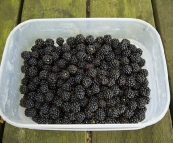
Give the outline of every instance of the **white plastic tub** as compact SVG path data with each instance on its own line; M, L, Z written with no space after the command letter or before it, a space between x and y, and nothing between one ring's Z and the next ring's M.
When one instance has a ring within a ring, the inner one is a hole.
M164 54L163 47L160 37L156 30L149 24L141 20L125 18L98 18L89 19L83 18L85 19L43 19L29 20L20 24L12 30L7 40L5 47L1 64L0 73L0 114L5 121L15 126L24 128L50 130L119 130L133 130L142 128L156 123L163 118L167 111L169 106L170 100L170 96L166 63ZM130 39L131 43L132 43L139 47L143 50L143 57L146 61L146 67L149 71L149 86L151 89L151 100L147 107L146 118L143 122L136 124L98 124L86 125L82 124L76 125L49 125L51 124L42 125L34 123L31 119L24 116L24 108L19 106L19 102L22 96L19 91L19 86L20 86L23 75L20 70L23 61L20 56L23 50L29 50L34 43L35 39L40 38L46 39L47 38L51 38L55 39L60 36L66 38L70 36L75 36L80 33L86 36L90 34L97 36L101 35L110 34L114 37L121 39L124 38Z

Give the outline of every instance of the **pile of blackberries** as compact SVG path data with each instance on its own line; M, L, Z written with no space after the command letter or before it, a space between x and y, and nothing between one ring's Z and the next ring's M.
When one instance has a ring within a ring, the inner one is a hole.
M100 36L95 39L92 35L85 37L81 34L80 34L75 37L69 37L65 43L63 38L60 37L56 39L57 47L54 43L54 40L50 39L42 40L44 39L37 39L34 46L31 49L31 51L23 51L20 56L24 59L24 63L21 68L22 73L24 73L24 77L21 82L20 91L24 95L20 102L20 106L25 107L25 115L32 118L33 121L40 124L102 124L125 123L138 123L145 119L146 105L150 102L149 94L150 96L150 91L147 78L148 74L147 70L141 68L145 65L145 61L141 56L143 51L132 44L127 39L119 40L111 37L111 35Z

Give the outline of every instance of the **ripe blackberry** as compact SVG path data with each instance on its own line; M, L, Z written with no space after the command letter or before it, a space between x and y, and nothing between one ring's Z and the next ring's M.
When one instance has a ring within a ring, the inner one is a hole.
M58 37L56 40L56 43L60 46L62 46L64 42L64 39L62 37Z
M71 85L68 83L64 83L61 88L65 91L71 91Z
M25 112L25 116L30 117L34 117L37 113L37 112L35 108L29 108L31 109L26 109Z
M94 84L93 84L91 88L93 94L96 94L100 92L100 89L98 85Z
M113 52L109 52L105 57L105 60L109 62L114 60L115 58L115 54Z
M100 50L101 50L101 52L105 55L109 54L110 51L111 53L112 49L110 45L103 45Z
M140 69L139 73L146 77L148 76L148 70L144 69Z
M76 120L79 122L77 123L82 123L82 122L85 118L85 116L84 112L79 112L75 114Z
M29 92L34 91L37 89L37 86L32 82L31 81L29 85L28 83L28 88Z
M127 104L129 102L129 98L126 96L121 96L120 101L121 104Z
M123 52L121 53L123 57L129 57L131 55L131 51L129 50L123 50L125 51L121 51Z
M42 69L42 68L44 64L42 60L38 60L37 64L38 68Z
M49 85L44 85L40 86L40 91L43 93L47 93L49 91L48 86Z
M82 34L78 34L76 37L76 43L78 44L85 43L85 38Z
M63 54L62 57L66 62L67 60L67 62L71 60L71 54L68 52L67 52Z
M126 84L128 87L132 87L135 86L136 82L134 78L132 77L130 77L126 79Z
M38 102L43 103L44 101L44 95L42 93L38 93L35 97L34 99Z
M119 117L120 112L119 112L118 108L112 107L113 108L109 108L108 113L107 113L110 118L114 118Z
M38 71L36 67L30 67L28 70L28 76L31 78L35 77L37 75Z
M54 48L56 53L59 55L62 54L63 50L63 46L58 46ZM64 45L65 45L65 44L64 43Z
M60 74L60 77L65 80L69 78L70 76L69 72L67 70L63 70Z
M29 78L25 77L21 80L21 82L23 85L27 85L29 81Z
M31 47L31 51L38 51L40 47L36 45L34 45Z
M40 113L43 114L48 114L50 108L48 103L44 103L40 108Z
M39 85L40 83L40 78L38 77L34 77L36 78L32 78L34 79L32 80L35 85Z
M86 48L86 53L90 54L94 54L96 51L95 46L93 45L88 45Z
M115 86L115 79L111 79L113 78L109 79L109 83L108 81L107 86L112 87L114 84Z
M98 106L102 108L106 107L106 100L105 102L102 98L100 101L99 99Z
M85 38L87 39L85 39L87 44L90 45L94 43L94 37L91 35L90 35Z
M48 85L48 84L47 80L41 80L40 85L40 86L44 85Z
M76 79L74 79L76 84L80 84L82 79L83 79L82 75L76 75L75 78Z
M93 55L90 55L88 54L88 55L87 54L85 59L86 62L89 62L88 65L91 65L89 63L93 62L94 56ZM87 66L85 68L87 68Z
M139 93L143 96L149 96L150 95L150 91L151 91L149 87L141 87L139 92L141 92Z
M70 92L63 91L62 94L62 98L64 101L68 101L70 98Z
M76 51L85 51L86 46L84 44L81 44L77 45L76 49L78 50Z
M108 63L107 65L106 61L102 61L100 67L101 70L108 70Z
M104 43L110 45L111 45L111 44L112 40L111 42L112 38L111 35L104 35Z
M71 111L75 113L79 112L80 110L80 104L78 102L75 102L71 103L71 104L70 108L71 106Z
M111 40L111 44L113 49L116 49L118 47L119 41L119 40L115 38Z
M130 89L126 89L128 90L125 90L124 95L125 93L125 97L126 96L129 98L134 98L135 96L134 91Z
M62 49L61 49L63 53L68 52L70 52L71 48L70 47L66 42L62 47Z
M52 119L55 119L59 117L60 116L60 112L58 108L54 107L51 107L49 110L49 114Z
M59 55L55 52L53 52L51 53L53 61L57 61L59 59Z
M51 65L43 65L42 70L46 70L50 72L51 70Z
M134 115L134 114L133 110L126 110L124 114L122 115L125 117L129 119L130 118Z
M106 89L108 90L104 91L104 96L106 99L110 99L114 96L114 92L110 89Z
M141 85L144 87L147 87L149 83L149 81L147 79L146 77Z
M53 57L49 55L45 55L45 57L44 55L42 59L45 64L51 64L53 60L52 58Z
M89 77L94 78L95 78L97 74L97 70L93 68L89 68L91 69L88 69L87 74Z
M75 92L80 91L85 91L85 90L82 85L77 85L75 88Z
M53 51L53 47L51 46L47 46L47 48L46 46L44 50L45 54L50 55Z
M54 84L52 83L56 83L57 79L57 78L56 74L52 73L48 75L47 80L48 82Z
M141 109L141 108L145 108L145 106L147 103L146 104L146 99L142 97L141 97L137 99L138 108Z
M45 43L43 39L40 38L36 40L35 43L36 45L40 47L44 46Z
M139 54L137 53L135 53L131 55L130 58L131 62L134 63L138 63L140 67L139 61L140 63L141 59L141 58Z
M129 123L129 119L125 117L121 117L120 116L119 121L121 124L125 124Z
M53 65L55 66L52 66L51 70L53 73L57 73L59 70L58 66L57 65Z
M131 44L130 43L129 48L131 51L131 53L135 53L137 49L135 45Z
M81 61L84 61L86 57L87 56L85 52L78 52L76 55L77 59Z
M67 63L64 59L60 59L57 64L60 68L65 68Z
M100 43L98 44L103 44L104 42L104 38L102 36L98 36L97 38L96 36L95 42Z
M85 95L85 92L83 90L79 90L75 92L75 96L79 99L83 99Z
M41 79L47 79L48 75L48 71L46 70L42 70L41 72L40 70L39 77Z
M30 58L28 62L28 64L32 66L36 66L37 64L37 59L35 58Z
M69 73L74 74L77 72L77 67L74 65L69 65L68 69Z
M64 81L60 79L58 79L57 82L57 87L62 87L62 86L64 83Z
M39 102L35 101L35 105L34 108L36 109L40 109L40 108L42 104L43 103Z
M92 80L88 77L84 77L86 78L83 78L82 83L85 88L87 88L92 84Z
M126 83L126 77L124 76L120 76L118 80L118 84L121 86L125 85Z
M119 61L115 59L112 59L110 62L110 66L113 68L118 68L119 66Z
M100 60L96 58L93 60L93 64L96 66L100 66Z
M62 106L62 108L65 112L69 112L71 108L71 106L69 102L65 102Z
M53 46L54 44L54 40L52 39L46 39L45 42L46 45L49 46Z
M143 121L145 118L145 112L138 111L137 115L139 122Z
M139 121L137 116L134 116L129 119L130 123L138 123Z
M114 70L110 70L109 74L110 78L114 78L116 81L120 76L120 71L118 70L112 69Z
M136 78L136 81L140 83L140 84L144 82L145 80L145 76L142 74L138 74Z
M111 89L114 93L115 96L119 94L120 90L118 86L116 85L115 85L111 87Z
M28 92L28 87L26 85L22 85L21 84L20 89L21 94L24 94Z
M143 52L140 48L137 48L135 52L139 54L141 56Z
M74 45L76 45L76 39L74 37L69 37L66 41L67 43L70 47L74 48Z
M98 109L98 105L97 102L89 102L88 106L87 106L89 111L92 112L96 111Z
M130 44L130 41L126 39L124 39L121 41L120 48L123 50L127 50Z
M45 97L45 101L48 102L52 101L54 97L54 94L49 92L47 93L46 93Z
M96 58L100 60L103 60L104 59L104 55L103 52L99 51L96 53Z
M22 66L21 67L21 71L22 73L26 73L27 72L29 67L24 65Z
M139 60L138 64L141 68L142 67L145 65L145 60L142 58L140 58L140 62Z
M110 99L108 99L106 103L106 106L109 107L114 107L116 104L116 100Z
M129 73L130 75L132 71L132 67L129 65L125 65L123 68L123 72L129 75Z
M22 107L26 107L26 99L25 98L21 98L19 105Z
M107 117L106 116L105 123L108 124L114 124L115 122L115 120L111 118Z
M104 110L102 108L98 108L96 111L95 116L95 118L101 121L103 121L104 120L106 115L105 114Z
M123 104L118 104L117 103L116 108L118 108L120 114L123 114L126 110L126 106Z
M121 57L121 64L124 65L128 65L129 63L129 59L127 57L123 57L122 59Z
M107 77L103 76L98 77L100 78L100 81L102 85L107 85L109 81Z
M56 96L55 96L53 100L52 99L52 103L58 107L61 107L63 104L63 100L60 98Z
M132 63L131 65L133 73L134 72L138 72L140 70L140 66L136 63Z
M24 51L21 53L21 57L25 60L29 60L31 56L30 52L28 51Z
M77 64L78 68L84 68L86 64L86 62L80 62Z
M25 101L25 107L28 108L33 108L34 106L34 101L30 99L29 99Z
M128 108L134 111L137 107L137 102L132 100L132 102L131 100L128 104Z

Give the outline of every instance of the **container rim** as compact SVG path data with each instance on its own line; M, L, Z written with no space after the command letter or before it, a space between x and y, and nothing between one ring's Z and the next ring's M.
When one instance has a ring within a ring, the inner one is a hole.
M161 56L163 59L163 63L164 72L166 80L165 79L166 85L166 90L167 96L166 96L168 104L165 106L163 111L162 114L155 119L146 123L143 123L141 122L137 124L80 124L81 125L75 124L64 125L48 124L23 124L14 122L7 118L0 109L0 115L5 121L14 126L18 127L34 129L56 130L77 130L84 131L88 129L89 130L127 130L144 128L145 127L156 123L162 119L165 115L169 107L170 101L170 94L169 90L168 77L167 66L164 54L164 50L161 50ZM25 24L29 24L33 22L56 21L99 21L97 20L104 21L118 21L116 20L124 21L128 21L137 22L147 26L149 28L154 31L159 41L159 45L163 48L163 46L160 35L159 34L155 28L150 24L146 22L143 20L132 18L46 18L44 19L31 19L23 22L16 26L10 33L6 41L6 42L3 55L2 56L1 67L5 66L4 65L4 56L5 56L7 52L6 47L8 47L8 44L12 36L18 29L21 30L21 26L24 26ZM2 75L2 70L0 67L0 75ZM75 126L74 127L74 128L71 127Z

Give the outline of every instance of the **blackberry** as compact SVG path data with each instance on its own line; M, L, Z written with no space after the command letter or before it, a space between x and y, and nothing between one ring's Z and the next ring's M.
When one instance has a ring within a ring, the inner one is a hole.
M42 70L41 72L40 70L39 77L41 79L47 79L48 75L48 71L46 70Z
M81 98L79 102L81 107L85 107L88 103L88 100L85 96L82 100Z
M98 108L98 104L95 102L89 102L88 106L87 106L89 111L92 112L96 111Z
M21 84L20 89L21 94L29 93L28 92L28 87L26 85L22 85Z
M95 46L93 45L88 45L86 48L86 53L90 54L94 54L96 51Z
M140 83L140 84L144 82L145 80L145 76L142 74L138 74L136 78L136 81Z
M57 79L57 78L56 74L52 73L48 75L47 80L49 83L56 83Z
M119 61L115 59L112 59L110 62L110 66L113 68L118 68L119 66Z
M39 124L47 124L47 119L42 117L40 119L39 117L37 121L38 123Z
M31 81L29 85L28 83L28 89L31 93L31 91L35 91L37 88L37 86L32 82Z
M111 99L109 99L108 101L107 99L106 106L109 107L114 107L116 105L116 101Z
M28 66L23 65L22 67L21 65L21 71L22 73L26 73L28 70Z
M97 70L93 68L89 68L91 69L88 69L87 74L89 77L95 78L97 74Z
M73 48L74 48L74 46L76 43L76 39L73 37L69 37L66 41L69 46Z
M54 40L52 39L46 39L45 42L46 45L49 46L53 46L54 44Z
M49 92L45 95L45 101L49 102L53 100L54 96L54 94Z
M25 112L25 116L30 117L34 117L37 113L37 112L35 108L29 108L31 109L26 109Z
M95 58L93 61L93 64L96 66L100 66L100 62L101 63L99 59Z
M63 100L60 98L56 96L55 96L53 100L52 99L52 103L58 107L61 107L63 103Z
M103 60L104 59L104 55L103 52L99 51L96 53L96 58L100 60Z
M138 64L141 68L142 67L145 65L145 60L142 58L140 58L140 62L139 60Z
M58 66L61 68L65 68L67 63L64 59L60 59L58 62Z
M114 84L115 86L115 79L111 79L113 78L109 79L109 83L108 81L107 86L112 87Z
M40 85L40 86L44 85L48 85L48 84L47 80L41 80Z
M135 96L134 91L130 89L126 89L128 90L125 90L124 94L129 98L134 98Z
M134 115L134 114L133 110L126 110L124 114L122 115L125 117L129 119L130 118Z
M151 91L149 87L141 87L139 92L141 92L139 93L143 96L149 96L150 95L150 91Z
M140 69L139 73L146 77L148 76L148 70L144 69Z
M40 83L40 78L39 77L35 77L34 79L33 77L33 82L35 85L39 85Z
M102 98L102 100L100 100L99 99L98 106L102 108L106 107L106 100L105 102Z
M43 39L37 39L35 42L36 45L40 47L44 46L45 43Z
M25 60L29 60L31 56L30 52L28 51L24 51L21 53L21 57Z
M58 80L57 81L57 87L62 87L62 86L64 83L64 81L60 79Z
M67 52L63 54L62 57L66 62L67 60L67 62L71 60L71 54L68 52Z
M129 50L123 50L125 51L121 51L123 52L121 53L123 57L129 57L131 55L131 51Z
M102 61L100 67L101 70L108 70L108 64L104 61Z
M123 114L126 110L126 106L123 104L118 104L117 103L116 108L118 108L120 114Z
M146 79L148 78L145 78L142 84L143 87L147 87L149 83L150 82Z
M111 42L112 38L111 35L104 35L104 43L110 45L111 45L111 44L112 40Z
M76 43L78 44L85 43L85 38L82 34L78 34L76 37Z
M84 44L80 44L76 47L77 51L85 51L86 46Z
M76 120L75 113L70 113L67 115L70 121L72 121Z
M53 61L57 61L59 59L59 55L55 52L53 52L51 53Z
M100 43L98 44L103 44L104 42L104 38L101 36L97 37L96 36L95 42Z
M26 107L26 99L25 98L21 98L19 105L22 107Z
M44 50L45 54L50 55L53 51L53 47L51 46L47 46L47 48L46 46Z
M113 85L111 89L114 93L114 95L118 95L120 91L119 87L116 85L114 85L114 87Z
M100 76L100 81L102 85L107 85L108 81L109 82L108 78L104 76Z
M70 52L71 49L69 45L65 43L62 47L62 49L61 49L63 53Z
M135 101L130 101L128 104L129 109L133 110L134 111L137 107L137 102Z
M119 40L115 38L111 40L111 44L113 49L116 49L118 47L119 41Z
M85 92L83 90L79 90L75 92L75 96L80 99L83 99L85 95Z
M94 56L93 55L86 55L86 58L85 59L86 62L89 62L88 65L91 65L89 63L93 62ZM85 68L87 68L87 66Z
M75 88L76 93L78 91L84 91L85 90L82 85L77 85Z
M143 52L140 48L137 48L135 52L139 54L141 56Z
M114 92L112 90L108 89L104 92L104 96L106 99L110 99L114 96Z
M75 102L71 103L71 107L70 105L72 112L74 112L75 113L80 111L80 104L78 102Z
M85 116L84 112L79 112L75 114L76 120L79 122L77 123L82 123L82 122L85 118Z
M143 121L145 118L145 112L138 112L137 115L139 122Z
M42 70L46 70L50 72L51 70L51 66L49 65L44 65L42 68Z
M140 70L140 66L136 63L132 63L131 65L133 73L134 72L138 72Z
M78 68L84 68L86 64L86 62L80 62L77 64Z
M125 85L126 83L126 77L124 76L120 76L118 80L118 84L121 86Z
M40 108L42 104L41 102L37 102L36 100L34 108L36 109L40 109Z
M115 54L113 52L109 52L105 57L105 60L109 62L115 59Z
M40 113L43 114L48 114L49 110L50 109L49 104L45 103L40 107Z
M62 54L63 50L63 46L57 46L56 48L55 46L55 51L58 55ZM65 45L65 44L64 43L64 45Z
M32 51L38 51L40 47L36 45L33 45L31 48Z
M95 47L95 48L97 52L100 48L101 46L102 45L96 42L93 43L93 44Z
M126 96L122 96L120 99L120 103L123 104L127 104L129 102L129 98Z
M62 46L64 42L64 39L62 37L58 37L56 40L56 43L60 46Z
M44 64L42 60L38 60L37 64L38 68L42 68Z
M107 115L111 118L114 118L119 117L119 113L120 114L118 109L114 107L113 107L109 109L107 114L109 114Z
M44 49L40 49L38 50L39 56L40 58L45 55L45 53Z
M121 71L117 70L114 69L110 71L109 74L110 78L114 78L116 81L120 76L120 72Z
M129 123L129 119L125 117L120 117L119 120L121 124L125 124Z
M85 88L87 88L92 84L92 80L88 77L84 77L86 78L83 78L82 83Z
M49 55L45 55L45 57L44 55L42 59L45 64L51 64L53 60L52 58L53 57Z
M61 88L65 91L71 91L71 85L68 83L64 83Z
M93 84L91 88L93 94L96 94L100 92L100 90L99 86L98 86L95 84Z
M126 79L126 84L128 87L132 87L135 86L136 82L134 78L132 77L130 77Z
M76 55L77 59L81 61L84 61L86 57L87 56L85 52L78 52Z
M115 120L111 118L107 117L106 116L105 123L108 124L114 124L115 122Z
M43 93L47 93L49 91L48 86L49 85L44 85L40 86L40 91Z
M141 109L141 108L145 108L145 106L147 103L146 99L142 97L141 97L137 99L138 108Z
M67 70L63 70L60 74L60 77L65 80L69 78L70 76L69 72Z
M123 72L129 75L129 73L130 75L132 71L132 67L129 65L125 65L123 68Z
M83 79L82 75L76 75L75 78L76 79L74 79L76 84L80 84L82 79Z
M58 66L54 65L55 66L52 66L51 70L53 73L57 73L59 70Z
M74 77L70 77L67 81L67 83L71 86L73 86L75 83L75 78Z
M37 68L35 67L30 67L28 70L28 75L32 78L36 76L38 72Z
M139 121L137 116L134 116L129 119L130 123L138 123Z
M70 92L63 91L62 94L62 98L64 101L68 101L70 98Z
M74 74L77 72L77 67L74 65L70 65L68 68L69 73Z
M38 93L34 98L37 102L43 103L44 101L44 95L42 93Z
M63 122L62 118L58 118L54 120L53 123L56 124L62 124L62 120Z
M87 44L90 45L94 43L94 37L91 35L90 35L85 38L87 39L85 39Z
M131 51L131 53L136 53L137 48L136 47L135 45L131 44L130 44L129 48Z
M109 54L109 51L110 53L112 49L111 48L109 45L103 45L100 50L101 50L101 52L105 55Z
M21 82L23 85L27 85L29 81L30 80L26 77L24 77L21 81Z
M96 111L95 116L95 118L101 121L103 121L104 120L106 115L105 114L104 110L102 108L98 108Z
M28 99L27 101L26 99L25 106L27 108L33 108L34 106L34 101L30 99Z
M54 107L51 107L49 110L50 117L53 119L55 119L59 117L60 116L60 112L58 108Z
M135 53L131 55L130 58L131 62L136 63L138 63L140 67L140 64L139 63L141 60L141 58L139 54L137 53Z
M124 65L128 65L129 63L129 59L127 57L123 57L122 59L121 57L121 64Z
M35 58L30 58L28 62L30 64L28 65L35 66L37 65L37 59Z
M124 39L121 41L121 45L120 46L122 50L127 50L130 44L130 41L126 39Z
M69 112L71 108L69 103L67 102L65 102L62 107L62 108L65 112Z

